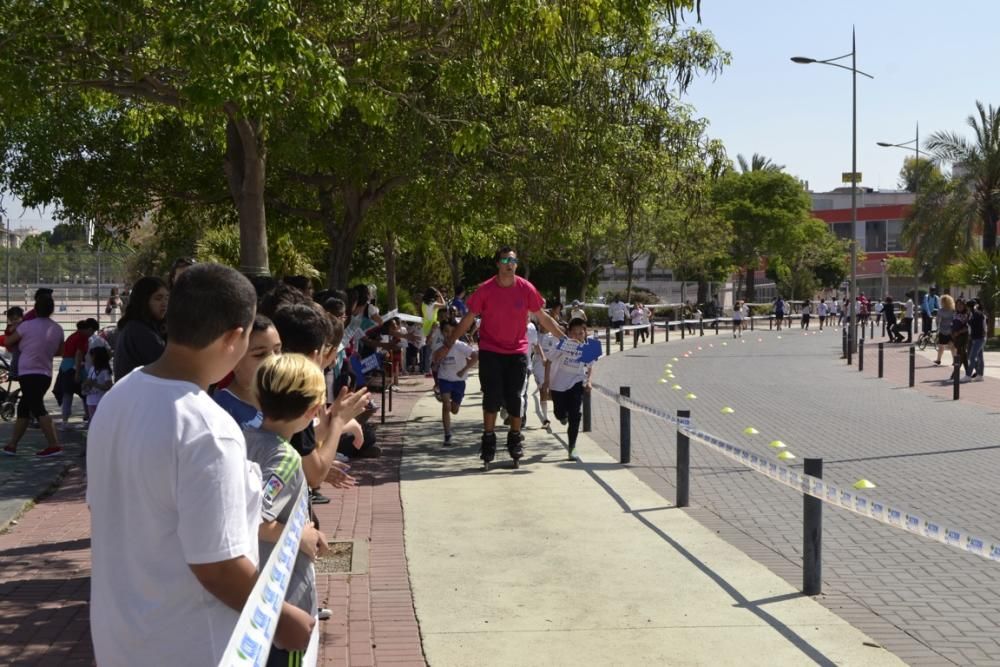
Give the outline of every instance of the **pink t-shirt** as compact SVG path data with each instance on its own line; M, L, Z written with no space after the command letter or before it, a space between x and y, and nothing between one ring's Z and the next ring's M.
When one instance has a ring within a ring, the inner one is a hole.
M537 290L530 282L520 277L515 276L515 283L508 287L499 286L496 276L482 283L467 301L467 308L481 317L479 348L485 351L503 354L527 354L529 347L527 336L527 317L529 313L540 310L545 303Z
M20 356L18 362L18 375L45 375L51 377L53 372L53 361L64 339L64 332L61 326L48 318L39 317L34 319L24 321L18 326L17 331L22 337L19 343Z

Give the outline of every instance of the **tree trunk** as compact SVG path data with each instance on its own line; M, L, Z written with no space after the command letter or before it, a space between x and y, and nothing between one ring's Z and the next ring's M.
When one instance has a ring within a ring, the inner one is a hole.
M745 294L745 300L750 303L753 303L755 299L755 269L752 267L747 267L746 273Z
M394 310L398 308L397 288L396 279L396 246L395 237L392 231L388 230L384 236L383 241L383 250L384 254L387 286L387 298L389 310Z
M698 280L697 302L700 304L706 304L709 300L709 285L708 281L702 280Z
M626 259L626 286L625 303L631 303L631 294L634 270L634 260L630 257Z
M363 214L366 209L360 189L352 185L341 188L344 211L339 221L332 215L325 221L330 245L328 275L328 288L346 290L348 286L351 258L363 220Z
M587 250L583 268L583 278L580 289L579 298L582 301L586 301L587 292L589 285L589 281L594 269L593 267L594 261L593 255Z
M462 264L462 259L458 251L453 248L447 253L447 260L453 288L463 285Z
M984 213L983 242L983 248L987 253L991 253L996 249L997 243L997 228L998 216L996 212L990 209Z
M237 210L240 229L240 271L247 275L266 275L270 274L267 244L266 218L264 200L266 168L266 151L262 143L260 122L241 117L235 105L227 104L226 150L224 167L230 192Z

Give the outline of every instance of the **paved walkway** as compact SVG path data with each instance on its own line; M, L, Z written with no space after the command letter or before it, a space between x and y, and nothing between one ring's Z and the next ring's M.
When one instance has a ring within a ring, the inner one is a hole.
M631 385L635 399L669 410L688 408L700 428L769 457L768 441L782 439L798 457L824 457L824 478L843 484L867 477L879 486L870 495L987 536L1000 537L1000 516L993 509L1000 456L996 416L1000 401L1000 380L989 377L982 383L962 384L962 401L952 402L940 383L949 372L918 358L917 389L911 390L901 381L895 356L885 379L875 378L875 355L867 356L864 374L839 359L840 332L804 335L798 331L758 332L739 343L724 335L657 345L617 354L598 363L597 379L607 386ZM824 518L824 603L911 664L1000 664L1000 565L840 511L827 508ZM801 496L706 449L693 444L690 514L796 586L801 581ZM666 498L674 497L674 434L660 422L641 415L633 415L632 469ZM617 456L618 407L594 397L594 431L609 453ZM665 363L672 363L680 392L658 382ZM747 426L758 428L760 436L743 435ZM699 397L694 401L683 398L689 390ZM735 409L733 414L720 413L723 406Z
M422 400L412 414L402 468L402 494L406 519L406 549L427 662L434 665L550 665L554 664L703 665L896 665L902 663L859 631L722 540L656 494L584 436L578 446L581 462L567 462L562 437L531 428L527 433L525 465L513 471L504 453L498 455L499 466L483 474L476 457L480 427L479 397L472 380L469 399L456 422L456 446L446 449L441 445L440 405L431 398Z

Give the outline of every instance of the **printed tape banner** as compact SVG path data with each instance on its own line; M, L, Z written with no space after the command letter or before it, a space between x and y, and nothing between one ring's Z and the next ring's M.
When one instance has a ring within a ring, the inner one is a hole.
M714 449L726 457L798 491L817 498L829 504L882 523L994 561L1000 561L1000 540L990 540L971 534L967 531L933 520L927 516L856 493L853 489L840 487L827 481L794 471L782 464L769 461L761 455L750 452L693 427L690 419L679 420L674 415L639 402L598 384L593 384L593 390L603 397L621 406L644 413L672 424L693 439Z
M302 531L308 520L308 501L304 486L289 520L285 526L268 560L260 570L260 574L243 610L218 667L259 667L266 664L283 602L285 598L290 578L299 549ZM314 628L309 647L300 664L304 667L315 667L318 650L318 623Z

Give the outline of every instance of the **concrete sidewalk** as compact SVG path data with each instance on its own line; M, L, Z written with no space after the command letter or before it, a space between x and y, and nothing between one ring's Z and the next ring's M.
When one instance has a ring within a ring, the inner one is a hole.
M799 594L794 588L664 500L582 434L578 446L579 462L567 462L563 427L556 424L556 436L533 427L526 430L526 457L520 470L512 470L502 450L495 468L483 474L477 458L480 411L477 379L471 378L468 399L455 423L455 447L443 448L439 405L432 397L419 401L411 415L401 473L407 555L417 617L428 662L434 665L668 664L673 665L899 665L903 663L818 603Z

